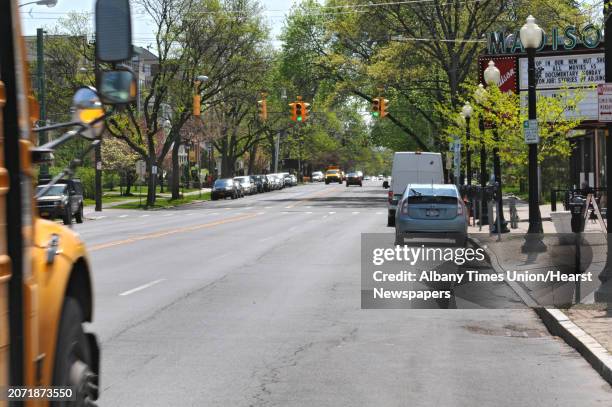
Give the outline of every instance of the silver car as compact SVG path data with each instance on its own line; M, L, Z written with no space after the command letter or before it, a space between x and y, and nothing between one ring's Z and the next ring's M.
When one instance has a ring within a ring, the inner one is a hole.
M455 185L449 184L408 184L398 204L395 217L396 244L405 244L405 237L410 237L410 233L422 233L439 234L443 237L451 237L461 245L466 244L468 223L466 207Z
M243 189L245 195L247 194L249 195L253 194L257 192L257 188L255 184L251 180L250 176L240 176L238 177L234 177L233 180L237 182L239 182Z

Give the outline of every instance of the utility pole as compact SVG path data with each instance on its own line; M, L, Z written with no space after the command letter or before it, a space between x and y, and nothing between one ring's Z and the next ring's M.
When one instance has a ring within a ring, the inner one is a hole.
M44 30L38 27L37 32L37 84L39 108L40 109L39 114L40 119L39 122L43 126L47 126L46 96L45 81L44 48ZM47 132L39 132L38 143L40 145L47 143ZM40 168L40 174L44 179L48 174L48 168L47 164L42 164Z

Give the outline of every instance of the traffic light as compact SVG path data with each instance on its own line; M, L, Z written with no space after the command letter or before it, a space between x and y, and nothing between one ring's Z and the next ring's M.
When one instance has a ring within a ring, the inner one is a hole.
M374 117L379 117L380 115L380 98L377 97L372 100L371 115Z
M302 122L304 119L304 103L302 102L297 102L295 103L296 113L296 118L298 122Z
M263 99L258 101L258 113L261 121L266 121L268 117L267 110L267 101L264 97Z
M197 117L199 117L201 114L201 96L198 94L197 94L193 96L193 115Z
M381 97L380 100L380 117L385 117L387 114L388 116L387 107L388 109L389 100L386 99Z
M288 105L291 107L291 120L293 121L297 121L297 103L295 102L293 102Z

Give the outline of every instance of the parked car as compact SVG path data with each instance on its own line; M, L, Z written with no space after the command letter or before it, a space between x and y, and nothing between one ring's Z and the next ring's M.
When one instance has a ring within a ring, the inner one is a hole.
M235 199L240 196L240 192L238 187L232 179L228 178L229 179L218 179L214 182L211 193L211 200L224 199L231 196L231 199Z
M294 174L292 174L290 175L291 179L291 185L293 186L297 186L298 184L298 179L296 175Z
M311 174L311 178L312 182L320 182L324 181L324 177L323 172L319 171L316 171Z
M67 225L72 223L73 216L77 223L82 223L84 219L83 212L83 187L79 179L73 179L71 180L59 180L56 184L51 186L43 195L37 198L37 205L39 216L48 219L62 219L63 223ZM37 192L41 191L47 185L38 185Z
M371 179L370 176L366 175L364 178L364 180L370 180Z
M263 192L267 192L271 191L271 181L268 175L257 175L257 177L260 177L262 184L263 188Z
M441 154L430 152L396 152L394 155L391 179L383 181L383 188L388 188L388 219L387 226L394 226L397 203L408 184L442 184L444 180Z
M278 174L274 173L272 174L268 174L267 177L269 178L271 185L271 189L274 190L278 190L282 189L283 186L279 177Z
M399 202L395 217L396 244L404 244L406 238L412 233L432 233L452 236L458 244L464 246L467 239L467 229L468 225L467 212L465 205L456 186L452 184L408 184Z
M238 181L234 179L232 179L233 182L238 192L238 198L243 198L246 194L246 192L244 186Z
M347 174L346 181L346 187L348 187L351 185L357 185L361 187L362 187L362 178L357 174L359 173L351 172Z
M290 186L288 187L294 186L292 175L288 173L283 173L283 177L285 185L286 186Z
M251 176L250 177L252 182L255 184L257 193L263 193L264 191L264 182L261 175L253 175Z
M240 183L240 185L241 185L245 195L251 195L257 192L257 188L255 184L251 181L251 177L249 176L241 176L237 177L234 177L234 180Z

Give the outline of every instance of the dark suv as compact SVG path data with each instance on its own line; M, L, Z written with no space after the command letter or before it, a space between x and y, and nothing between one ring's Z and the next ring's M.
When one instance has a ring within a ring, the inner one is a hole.
M63 223L67 225L72 223L73 216L77 223L82 223L84 218L83 213L83 188L80 180L72 180L63 180L59 181L48 190L44 195L37 198L37 205L39 216L48 219L55 219L59 218L63 220ZM47 186L45 184L37 186L37 192Z

